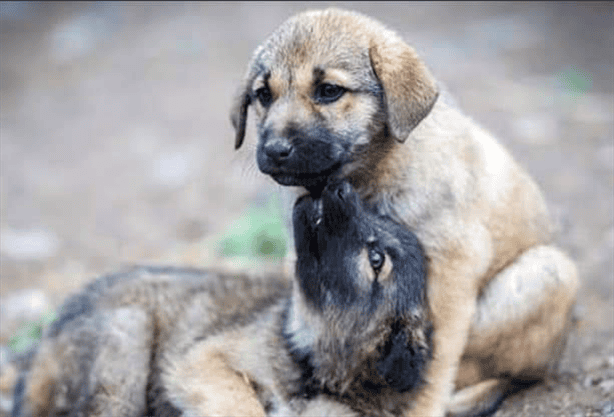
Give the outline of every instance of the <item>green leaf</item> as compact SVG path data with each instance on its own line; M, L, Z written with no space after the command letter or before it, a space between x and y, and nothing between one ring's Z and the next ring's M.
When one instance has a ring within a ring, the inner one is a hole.
M577 95L584 93L592 87L593 79L591 74L586 71L579 68L571 67L561 71L558 75L558 77L561 87L568 92Z
M276 194L269 197L264 204L253 205L246 210L245 214L233 222L227 231L221 236L219 246L222 256L233 257L241 256L253 258L261 257L272 258L283 258L286 253L289 236L281 215L281 204L279 198Z
M9 341L9 347L16 353L20 353L24 352L37 343L41 339L43 330L44 328L57 319L56 313L52 311L43 314L40 319L33 321L29 321L16 331Z

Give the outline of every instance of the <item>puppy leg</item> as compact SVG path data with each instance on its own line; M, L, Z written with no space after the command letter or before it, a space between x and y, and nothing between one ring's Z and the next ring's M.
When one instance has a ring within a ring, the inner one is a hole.
M542 379L550 369L556 366L563 350L570 325L570 313L575 300L579 284L575 264L556 248L549 246L538 246L527 251L490 281L479 299L466 350L457 379L457 388L463 388L455 394L449 408L450 412L460 415L474 415L482 410L494 409L508 393L521 385Z
M459 251L452 256L438 262L431 262L428 280L428 296L432 314L433 330L432 338L433 346L433 355L426 372L425 377L426 384L418 391L412 408L407 415L414 416L436 417L444 415L447 404L454 388L454 382L460 360L466 344L476 305L477 291L474 287L480 272L480 257L473 257Z
M215 345L211 343L204 342L193 348L180 358L168 358L162 377L169 397L173 403L181 409L186 417L217 416L241 416L262 417L266 415L263 405L259 401L255 391L246 375L238 372L232 368L225 353L233 347Z
M144 414L152 331L150 321L145 312L135 309L124 308L99 313L94 316L75 319L60 331L58 336L44 338L29 370L16 391L16 400L13 415L39 417L61 415L79 415L116 417L121 416L132 417Z
M456 392L453 396L447 409L448 414L457 417L482 416L490 415L497 409L511 388L511 382L509 378L492 378L465 388Z

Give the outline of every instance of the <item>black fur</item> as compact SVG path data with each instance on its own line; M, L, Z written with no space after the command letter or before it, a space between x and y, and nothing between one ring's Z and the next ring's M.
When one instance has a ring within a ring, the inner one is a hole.
M392 331L389 340L383 347L381 351L382 356L377 365L377 369L388 385L400 392L404 392L412 389L419 385L423 382L422 373L427 361L431 358L430 351L415 348L409 342L409 338L401 323L397 322L392 325ZM430 331L428 335L430 337Z
M311 188L324 183L326 179L335 174L345 161L344 156L351 145L351 141L333 134L327 129L320 126L310 127L299 126L291 122L281 133L276 133L271 127L262 127L259 131L259 139L257 151L257 163L260 170L264 173L270 175L281 185L299 185ZM283 148L283 152L279 152L279 148Z
M296 276L307 303L323 314L332 309L338 317L357 309L363 312L364 323L347 322L358 330L368 322L380 318L383 326L388 326L389 334L382 342L373 372L378 373L382 380L364 380L363 389L373 393L390 388L398 392L408 391L420 384L426 363L430 358L430 323L425 329L426 342L421 344L412 339L412 327L425 323L416 318L416 312L426 312L425 271L422 249L413 233L389 219L378 214L376 210L363 202L347 182L334 180L325 187L320 196L308 195L299 199L293 209L297 257ZM287 333L288 324L284 323L285 337L289 352L297 365L302 371L300 395L313 396L320 392L338 396L326 382L317 380L317 347L293 346L293 335ZM364 277L363 265L358 262L365 248L372 248L392 262L393 270L384 283L375 279L370 283ZM360 344L360 337L356 337L356 342Z
M373 208L365 205L347 182L332 181L326 188L320 199L307 195L298 200L294 210L294 229L297 258L296 273L300 284L308 299L319 309L332 294L335 304L346 307L359 301L364 304L363 298L370 298L369 304L373 307L384 301L389 293L395 293L396 315L402 315L416 308L421 308L425 301L425 269L422 249L415 235L386 217L377 214ZM359 288L354 277L359 273L356 261L360 252L367 246L375 247L389 255L395 268L394 275L403 279L394 279L392 291L384 292L377 280L368 288Z

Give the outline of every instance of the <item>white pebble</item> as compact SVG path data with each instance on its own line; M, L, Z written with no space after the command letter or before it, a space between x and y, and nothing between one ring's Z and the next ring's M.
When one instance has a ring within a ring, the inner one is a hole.
M38 228L23 230L18 230L7 228L2 229L0 249L3 255L20 261L45 259L54 256L58 251L60 244L59 238L51 231Z

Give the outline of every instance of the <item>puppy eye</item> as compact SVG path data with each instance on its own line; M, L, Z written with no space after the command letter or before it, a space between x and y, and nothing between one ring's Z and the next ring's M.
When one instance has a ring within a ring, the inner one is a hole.
M369 261L371 265L371 266L375 272L379 272L384 264L385 258L384 254L379 250L374 248L370 248L368 253Z
M273 99L270 89L267 87L262 87L255 91L256 97L258 100L264 107L268 107L271 103Z
M316 90L315 95L316 100L322 103L326 104L331 103L339 99L347 90L343 87L336 85L324 83L318 86Z

